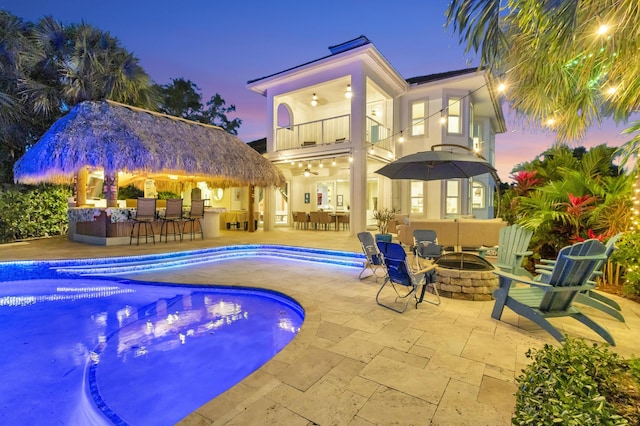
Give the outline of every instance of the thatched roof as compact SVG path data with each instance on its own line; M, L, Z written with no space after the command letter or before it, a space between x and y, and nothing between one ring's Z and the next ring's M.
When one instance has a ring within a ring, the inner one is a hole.
M54 123L42 137L14 166L15 181L30 183L64 180L71 177L83 167L101 168L109 172L127 172L137 174L169 174L195 181L213 181L219 187L252 185L261 186L283 186L285 181L283 174L269 161L236 137L215 126L206 125L109 101L87 101L77 105L66 115Z

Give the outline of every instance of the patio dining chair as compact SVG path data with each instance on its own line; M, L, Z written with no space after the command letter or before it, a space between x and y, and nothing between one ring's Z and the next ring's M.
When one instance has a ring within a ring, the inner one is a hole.
M175 242L178 236L182 242L181 222L182 220L182 211L183 199L166 199L166 208L164 217L160 218L162 222L160 230L160 243L162 240L163 232L164 230L165 242L166 244L168 241L169 225L173 226L172 227L174 239Z
M130 246L137 226L137 245L139 245L141 227L145 227L145 243L148 243L148 237L151 236L153 242L155 245L155 236L153 228L153 223L156 218L156 198L138 198L136 216L133 220L130 236Z
M185 234L185 228L187 223L191 224L190 225L190 240L193 240L195 234L199 231L202 240L204 239L203 230L201 220L204 215L204 206L205 200L197 199L192 199L190 211L188 215L185 219L185 222L183 226L183 234ZM196 231L196 222L198 226L198 231Z
M376 300L377 304L399 313L405 312L412 299L411 295L415 301L415 308L424 301L436 305L440 304L440 298L437 287L434 283L436 263L432 264L418 271L414 271L409 264L404 248L400 244L378 241L377 244L383 259L386 271L386 275L383 284L376 295ZM395 293L395 300L393 304L389 303L382 299L381 295L387 284L390 284ZM432 285L435 300L424 300L427 285Z

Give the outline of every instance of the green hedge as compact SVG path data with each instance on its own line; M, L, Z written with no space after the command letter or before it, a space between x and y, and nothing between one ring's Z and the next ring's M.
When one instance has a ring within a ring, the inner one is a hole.
M66 234L68 230L67 205L67 198L72 195L70 188L65 186L47 185L30 186L26 185L1 185L0 190L0 237L0 242L4 243L24 239Z

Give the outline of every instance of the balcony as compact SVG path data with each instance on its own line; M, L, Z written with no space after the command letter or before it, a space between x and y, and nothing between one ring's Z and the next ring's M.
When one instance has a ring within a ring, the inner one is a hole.
M300 124L288 127L280 127L276 129L276 138L275 151L280 151L340 143L350 140L350 114ZM376 147L392 153L393 139L391 130L382 123L370 117L366 117L366 142Z
M276 139L275 150L280 151L312 146L325 145L344 142L349 140L350 136L350 114L335 117L296 125L288 127L281 127L276 129Z

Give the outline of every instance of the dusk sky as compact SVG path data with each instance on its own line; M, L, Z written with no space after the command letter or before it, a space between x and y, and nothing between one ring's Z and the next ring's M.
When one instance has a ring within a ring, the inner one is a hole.
M444 28L447 1L403 0L393 2L378 0L327 0L320 2L292 0L219 2L214 0L171 2L139 0L84 1L74 0L0 0L0 7L25 20L35 22L44 16L51 16L65 24L86 22L118 38L123 46L138 58L140 64L157 84L167 84L174 78L182 77L196 83L201 88L204 104L215 92L220 93L227 103L236 105L236 116L243 120L238 136L246 142L265 137L266 121L266 99L246 89L247 81L290 68L327 55L329 47L365 34L404 78L476 66L479 62L470 54L466 55L456 36ZM502 180L507 182L513 165L532 159L552 144L554 135L517 126L505 107L508 132L496 137L496 166ZM625 124L617 126L611 121L598 128L591 129L585 140L577 144L589 147L602 143L616 147L628 140L629 136L620 136Z

